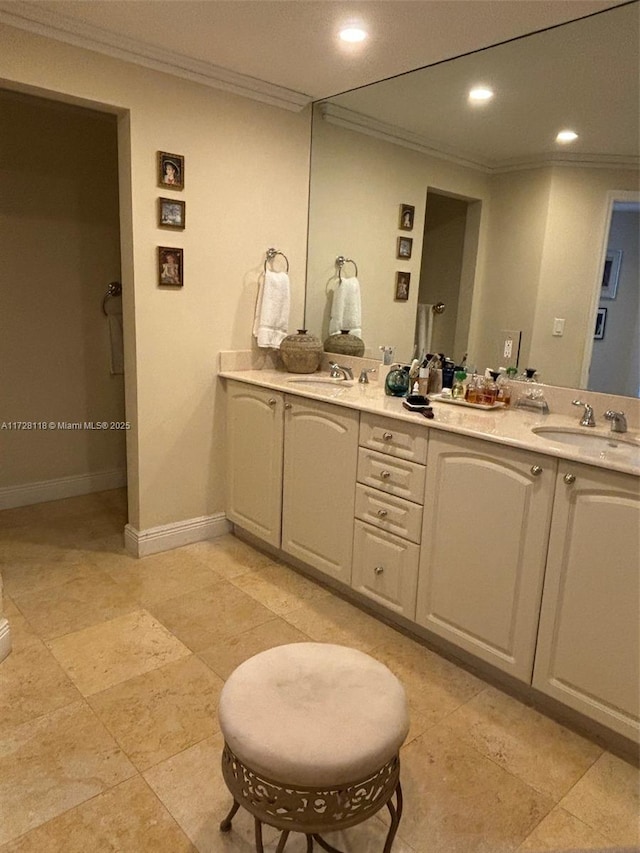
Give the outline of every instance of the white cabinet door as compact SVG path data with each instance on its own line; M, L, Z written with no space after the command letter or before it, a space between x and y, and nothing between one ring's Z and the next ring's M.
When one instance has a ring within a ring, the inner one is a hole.
M283 394L260 387L227 380L227 518L275 547L280 547L282 492L283 435Z
M534 654L557 462L548 457L463 436L437 436L433 430L429 444L416 621L440 636L527 683L531 682Z
M351 579L352 549L359 415L357 411L321 402L308 400L286 395L282 545L284 551L348 585Z
M638 478L587 466L561 461L558 474L533 683L536 688L630 738L637 740L639 735L640 671L640 503Z

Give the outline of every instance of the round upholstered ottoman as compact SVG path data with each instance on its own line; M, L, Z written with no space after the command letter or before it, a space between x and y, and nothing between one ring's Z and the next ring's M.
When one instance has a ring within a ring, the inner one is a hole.
M219 720L225 743L222 759L223 776L235 802L220 828L227 832L240 804L255 817L256 852L263 852L262 827L263 822L282 831L276 853L283 851L290 831L306 834L308 852L313 850L314 839L324 850L337 851L322 838L321 833L348 828L364 821L386 805L392 818L383 853L390 851L402 813L402 796L399 778L399 749L409 729L408 705L402 685L386 666L364 653L343 646L318 643L300 643L276 647L252 657L237 668L226 681L220 697Z

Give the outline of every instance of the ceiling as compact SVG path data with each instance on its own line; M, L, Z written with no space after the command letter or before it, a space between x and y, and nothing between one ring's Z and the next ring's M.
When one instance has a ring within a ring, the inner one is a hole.
M300 109L311 100L320 99L397 74L621 4L622 0L364 0L172 0L0 0L0 22L32 31L209 85L265 100L292 109ZM337 41L337 30L350 21L362 23L371 35L363 45L347 46Z
M508 170L546 161L637 167L640 151L640 6L636 4L618 7L571 23L337 96L320 109L329 121L431 152L489 171ZM492 101L476 107L468 103L468 90L480 84L490 86L495 93ZM555 138L559 130L572 128L580 135L571 145L560 145Z

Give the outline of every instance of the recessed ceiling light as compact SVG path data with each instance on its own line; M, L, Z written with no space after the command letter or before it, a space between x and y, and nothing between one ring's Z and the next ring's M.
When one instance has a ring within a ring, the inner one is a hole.
M572 142L578 138L578 134L571 130L563 130L557 134L556 139L557 142L564 144Z
M488 87L480 86L481 87L476 87L470 90L468 97L471 102L476 103L483 103L489 101L494 95L493 91Z
M359 27L350 26L342 29L339 34L340 37L343 41L351 43L361 42L365 40L367 36L367 32L363 29Z

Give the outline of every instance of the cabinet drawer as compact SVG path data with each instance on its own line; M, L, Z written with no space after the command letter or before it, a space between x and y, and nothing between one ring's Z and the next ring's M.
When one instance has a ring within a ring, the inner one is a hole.
M352 585L355 590L388 608L410 619L414 619L415 613L419 555L418 546L357 520L354 535L354 555L352 577Z
M361 447L359 448L357 480L361 483L422 505L423 501L426 467L405 460L399 459Z
M427 448L427 432L425 426L420 426L367 413L362 413L360 427L360 445L364 447L397 457L422 464L426 464Z
M362 484L357 484L356 491L355 516L360 519L381 529L419 544L422 524L422 506Z

